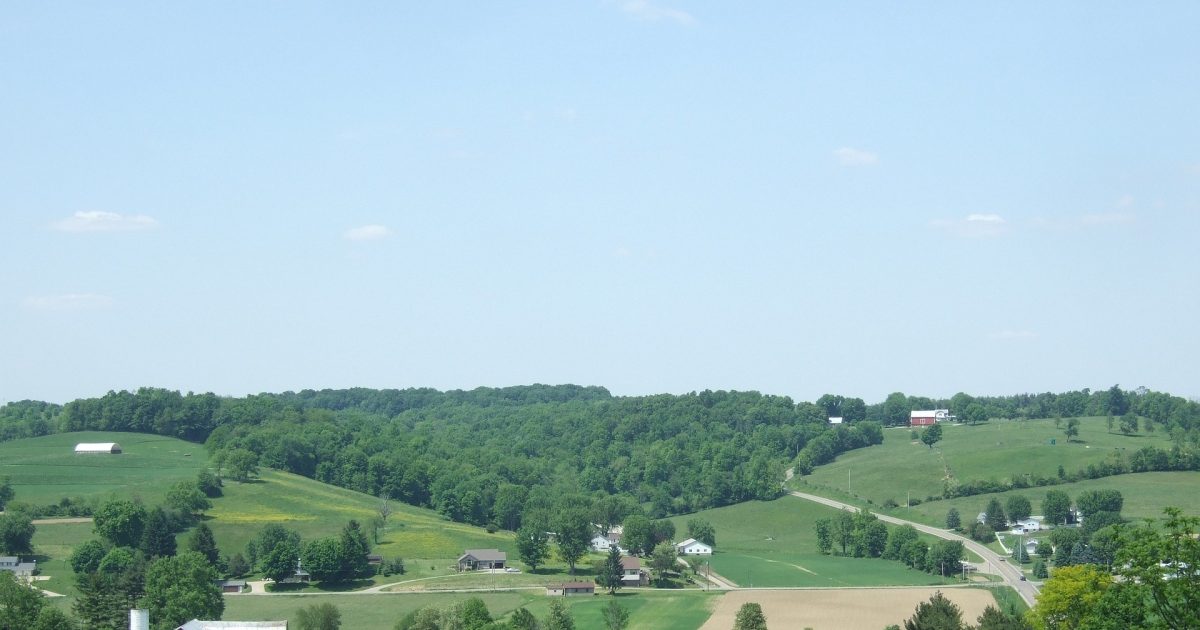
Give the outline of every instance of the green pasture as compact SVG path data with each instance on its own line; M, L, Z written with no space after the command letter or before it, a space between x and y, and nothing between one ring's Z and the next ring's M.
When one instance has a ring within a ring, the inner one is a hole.
M764 587L926 585L944 583L941 578L909 569L900 563L886 560L829 556L818 553L815 532L815 521L837 514L836 509L792 497L783 497L770 502L753 501L673 518L680 539L686 534L686 522L692 518L703 518L712 523L716 531L715 554L708 559L714 571L742 586Z
M817 492L824 488L846 491L880 505L889 498L904 506L909 496L923 501L929 496L941 496L946 480L1006 480L1022 474L1055 478L1060 464L1070 473L1102 460L1115 449L1124 449L1127 454L1147 445L1168 448L1170 444L1163 430L1152 434L1140 433L1128 436L1107 431L1106 417L1082 418L1078 440L1067 443L1063 433L1051 419L1020 421L993 421L973 426L950 423L944 424L944 438L931 449L918 440L911 440L909 428L887 429L883 443L842 454L833 462L818 467L812 474L793 481L797 489L809 488Z
M930 502L909 508L896 508L886 512L900 517L944 528L945 515L951 507L958 509L964 523L971 523L992 498L999 498L1003 504L1011 494L1025 496L1031 501L1034 514L1041 514L1041 505L1047 491L1052 489L1064 491L1073 498L1085 490L1112 489L1120 491L1124 499L1123 515L1128 519L1161 518L1163 507L1176 506L1189 515L1200 515L1200 493L1194 490L1200 486L1200 471L1180 472L1159 472L1127 474L1052 486L1017 490Z
M298 531L305 540L338 534L347 521L354 519L366 527L377 514L379 500L368 495L329 485L293 474L264 469L260 478L249 483L226 481L223 497L215 499L207 515L219 547L227 554L243 551L247 543L265 524L276 523ZM374 551L387 557L402 557L415 576L445 573L465 548L499 548L514 556L513 534L504 532L490 534L481 528L447 520L435 512L391 501L392 513Z
M0 443L0 477L10 477L15 491L14 500L37 505L54 503L63 497L93 499L103 499L114 493L123 497L138 496L149 504L159 503L171 485L180 480L195 480L199 472L205 468L208 455L202 446L173 438L137 433L105 432L79 432L52 435ZM72 450L78 442L118 442L124 450L121 454L76 455Z

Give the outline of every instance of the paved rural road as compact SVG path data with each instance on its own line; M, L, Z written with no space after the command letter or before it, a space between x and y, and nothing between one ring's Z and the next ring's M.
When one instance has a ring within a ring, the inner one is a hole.
M1021 571L1011 565L999 554L972 540L949 531L886 515L875 513L880 520L899 525L910 525L922 532L944 539L962 542L964 546L987 561L1001 577L1006 585L1013 587L1029 606L1034 606L1039 589L1032 583L1020 580ZM791 490L790 495L832 507L858 512L857 507L827 498Z

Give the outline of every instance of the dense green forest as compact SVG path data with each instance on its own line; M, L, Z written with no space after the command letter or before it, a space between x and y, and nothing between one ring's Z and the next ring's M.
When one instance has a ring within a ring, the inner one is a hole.
M148 388L56 405L28 400L0 406L0 438L7 440L64 431L99 430L152 432L204 443L217 459L250 454L262 466L281 469L356 490L433 508L455 520L516 530L526 503L544 496L571 493L629 496L646 505L655 518L776 495L789 462L819 465L848 450L882 442L882 425L906 424L911 409L947 407L961 416L974 406L990 417L1044 417L1135 413L1159 423L1181 442L1195 443L1200 435L1200 404L1158 392L1110 390L976 398L959 393L947 401L892 393L882 403L867 405L861 399L827 395L812 403L752 392L707 391L682 395L615 397L601 387L535 385L442 392L431 389L382 390L364 389L305 391L232 398ZM847 424L829 426L829 415L845 416Z

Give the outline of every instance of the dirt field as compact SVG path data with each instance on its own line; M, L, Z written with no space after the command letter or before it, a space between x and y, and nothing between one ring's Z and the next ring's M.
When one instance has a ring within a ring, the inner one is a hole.
M776 628L826 630L880 630L890 624L901 624L912 615L918 603L929 599L939 588L881 588L875 589L783 590L733 591L720 598L714 613L700 630L732 630L737 611L744 602L756 602L761 605L769 627ZM974 623L987 605L997 605L991 593L981 589L947 588L942 590L943 594L962 609L964 622Z

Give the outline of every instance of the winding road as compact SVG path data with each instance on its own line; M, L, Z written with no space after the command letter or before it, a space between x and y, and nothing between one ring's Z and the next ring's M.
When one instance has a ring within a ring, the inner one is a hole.
M1008 563L1004 557L973 540L946 530L882 514L874 513L880 520L897 525L910 525L920 531L943 539L962 542L966 548L984 559L992 568L994 573L1000 576L1005 584L1013 588L1031 608L1035 603L1039 591L1033 583L1021 580L1022 572ZM819 496L790 490L791 496L836 508L857 512L859 508L845 503Z

